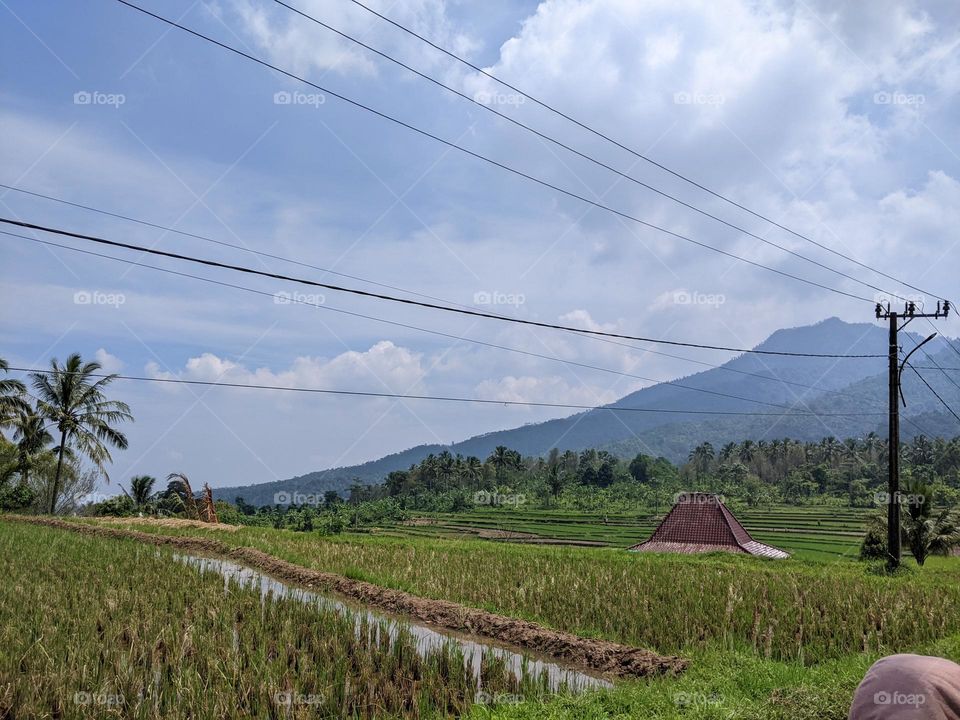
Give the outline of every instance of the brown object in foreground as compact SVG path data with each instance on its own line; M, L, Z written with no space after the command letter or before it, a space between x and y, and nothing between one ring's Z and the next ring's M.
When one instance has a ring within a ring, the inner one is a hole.
M161 535L41 517L5 515L0 518L47 526L95 536L138 540L142 542L230 558L283 580L313 588L334 592L380 609L436 626L486 637L557 658L586 669L623 677L647 677L681 674L688 666L690 661L674 656L662 656L647 650L603 640L584 638L565 632L550 629L533 622L511 618L447 601L425 598L335 574L313 570L284 561L249 547L231 548L218 539Z
M219 523L213 500L212 491L208 483L204 483L203 498L204 504L201 513L201 520L207 523Z
M643 552L669 552L689 554L723 551L776 559L789 558L789 553L774 547L755 541L752 537L726 507L718 495L698 492L680 494L674 506L648 540L633 546L628 550Z
M848 720L960 720L960 666L944 658L905 654L900 654L882 658L872 665L856 690Z

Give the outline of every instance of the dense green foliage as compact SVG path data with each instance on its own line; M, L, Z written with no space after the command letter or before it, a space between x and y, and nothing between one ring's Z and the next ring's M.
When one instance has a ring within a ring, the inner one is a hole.
M389 472L382 485L352 485L348 495L353 503L390 497L398 499L405 509L453 512L480 504L521 505L589 510L626 510L667 505L678 491L707 490L752 507L773 503L804 505L822 503L874 508L878 503L877 496L886 486L886 441L872 434L861 440L826 438L816 443L802 443L788 439L727 444L717 451L708 442L695 447L685 464L676 466L666 459L640 454L626 461L605 451L587 450L579 453L554 450L545 458L523 458L515 451L499 445L488 458L454 456L444 450L405 470ZM960 502L960 438L930 440L920 435L902 447L902 474L904 485L921 481L939 503L952 506Z

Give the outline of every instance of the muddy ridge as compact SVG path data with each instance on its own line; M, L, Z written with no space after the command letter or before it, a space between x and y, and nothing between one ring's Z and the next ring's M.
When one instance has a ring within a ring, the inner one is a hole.
M169 546L233 559L277 578L313 589L329 590L371 606L447 629L483 636L548 655L591 670L621 677L645 677L680 674L688 667L689 661L675 656L662 656L647 650L603 640L585 638L565 632L550 629L536 623L508 617L447 601L425 598L336 574L314 570L290 563L249 547L232 548L217 539L160 535L138 531L91 525L52 518L7 515L0 517L94 536L129 539L160 546Z

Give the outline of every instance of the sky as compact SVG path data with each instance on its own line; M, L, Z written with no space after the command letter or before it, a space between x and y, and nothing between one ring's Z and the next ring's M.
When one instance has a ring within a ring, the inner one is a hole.
M288 4L458 90L470 103L269 0L134 0L139 5L320 86L322 91L157 21L114 0L83 3L0 0L0 183L191 233L188 237L0 187L2 216L317 281L460 305L545 323L749 348L774 331L836 316L853 323L873 320L873 302L897 291L927 303L954 290L960 261L960 6L950 0L849 2L825 0L574 0L461 2L369 0L371 7L527 93L522 95L456 62L347 0L291 0ZM0 354L14 367L41 368L76 351L111 372L148 377L594 405L609 402L649 384L692 374L703 367L567 333L414 308L22 230L29 236L204 278L189 277L2 235ZM125 426L130 448L114 454L107 494L134 475L182 472L214 487L264 482L369 460L422 443L445 443L570 413L556 409L297 394L116 380L110 395L130 403L136 422ZM680 180L639 154L824 245L922 289L918 291L845 260ZM875 286L866 287L669 200L638 183L646 184L789 250ZM635 179L633 183L489 112L491 108ZM623 214L613 213L480 160L484 156ZM466 153L342 101L339 94L463 148ZM538 106L537 98L634 151L635 155ZM805 283L702 247L670 232L810 281ZM721 364L730 354L689 350L677 354ZM553 358L589 364L627 375L570 366ZM960 335L955 317L941 329Z

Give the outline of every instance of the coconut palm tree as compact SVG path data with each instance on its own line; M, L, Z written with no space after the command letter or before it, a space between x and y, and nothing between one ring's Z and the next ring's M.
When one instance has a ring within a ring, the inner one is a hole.
M96 376L102 365L96 362L83 362L78 352L69 356L62 366L55 358L51 360L51 370L43 373L31 373L31 379L37 399L37 410L40 415L54 424L59 432L58 461L50 498L49 513L54 513L62 475L65 454L70 446L89 459L109 482L104 466L112 460L107 445L124 450L129 445L125 435L114 427L116 423L134 420L127 405L121 401L107 400L103 391L117 375Z
M558 463L556 463L548 466L547 475L547 483L555 499L559 497L565 483L565 473L562 466Z
M25 412L22 408L10 422L13 432L13 439L16 444L17 460L16 469L20 477L19 481L22 486L28 484L30 472L41 455L48 451L48 446L54 442L54 438L47 429L43 418L30 408ZM67 448L68 457L72 454Z
M870 463L877 464L883 449L881 440L875 432L870 432L864 440L863 446Z
M456 462L453 456L448 450L443 450L437 457L436 466L437 476L440 483L441 490L448 489L455 474L456 466Z
M502 481L504 472L510 461L510 449L502 445L498 445L488 459L494 466L496 471L496 478L498 482Z
M715 452L712 444L708 442L704 442L689 452L688 460L694 469L698 481L709 471L713 463L715 456Z
M929 555L946 554L953 548L960 545L960 526L948 508L935 515L933 514L932 487L928 484L918 481L912 481L905 485L907 511L902 522L902 531L906 542L918 565L922 566Z
M153 488L157 479L147 475L140 475L131 478L130 485L130 495L136 507L140 508L147 504L152 494Z
M479 484L483 477L483 463L477 456L469 456L466 460L465 464L464 475L467 480L473 483L475 488L479 490Z
M24 398L26 391L25 385L20 380L9 378L1 378L0 383L0 426L10 425L19 413L29 411L30 407ZM5 359L0 358L0 371L5 373L9 371L9 365Z
M718 459L723 463L733 460L737 457L738 445L734 442L728 442L721 448Z
M923 466L931 464L934 459L932 446L929 440L923 435L919 435L914 438L912 446L909 446L907 452L911 461L914 465Z

